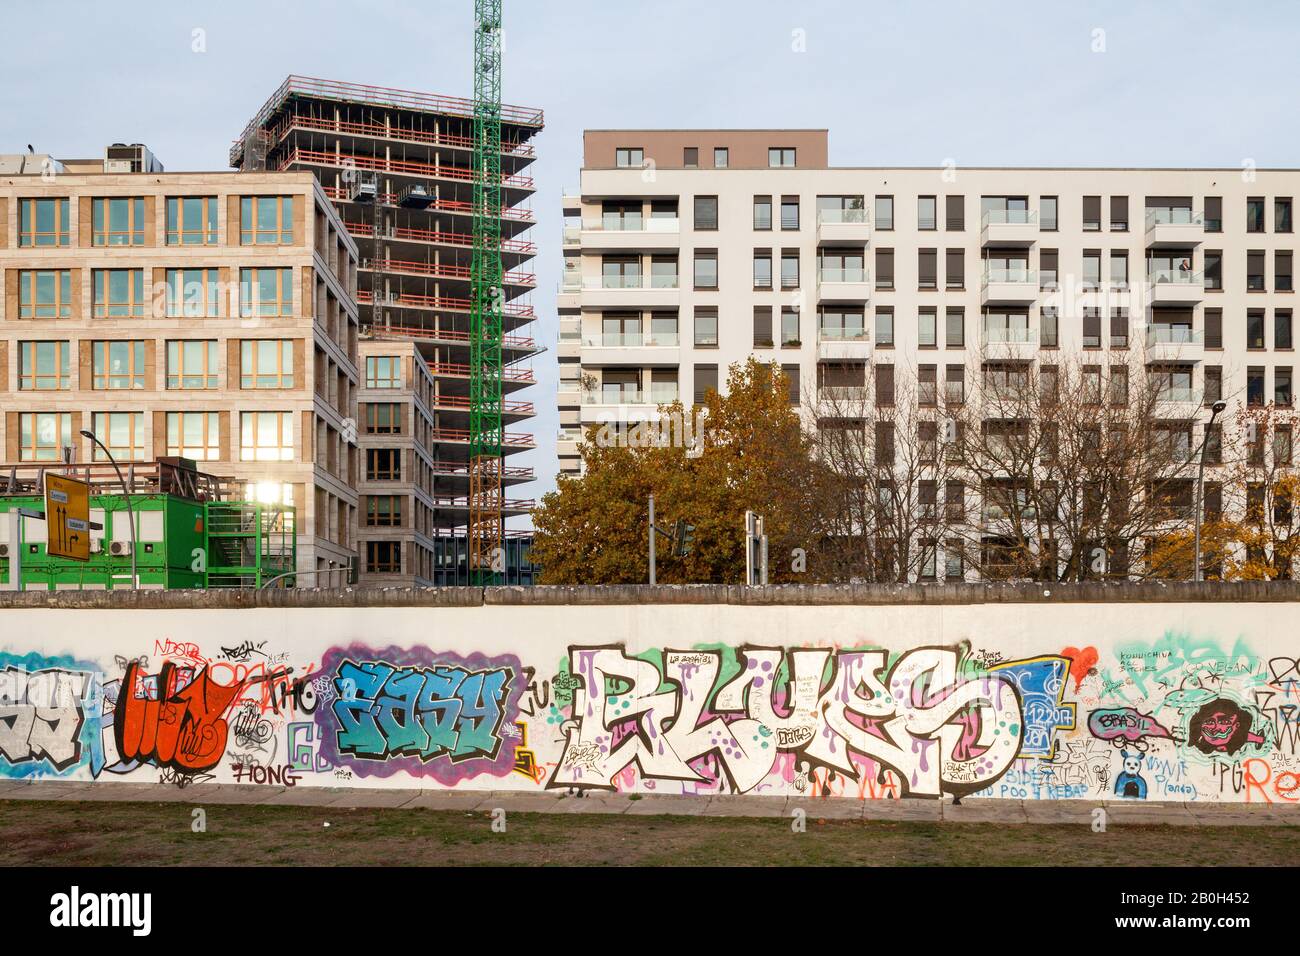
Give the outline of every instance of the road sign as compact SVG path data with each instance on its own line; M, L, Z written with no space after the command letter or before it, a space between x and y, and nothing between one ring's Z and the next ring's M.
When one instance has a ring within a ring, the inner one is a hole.
M90 551L89 487L86 482L47 472L45 476L45 499L47 530L47 554L55 556L81 561L89 561Z

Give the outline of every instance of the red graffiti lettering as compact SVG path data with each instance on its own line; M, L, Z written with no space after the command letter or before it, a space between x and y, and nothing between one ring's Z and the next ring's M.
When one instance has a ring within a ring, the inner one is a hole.
M216 766L224 753L228 732L224 715L238 692L238 685L224 686L211 681L207 668L179 668L171 662L165 663L157 676L141 676L138 662L133 661L127 666L114 716L114 731L121 760L154 761L159 767L195 772L208 770Z

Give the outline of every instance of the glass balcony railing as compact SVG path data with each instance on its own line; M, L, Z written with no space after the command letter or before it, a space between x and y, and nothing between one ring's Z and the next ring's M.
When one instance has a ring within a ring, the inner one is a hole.
M1036 272L1025 267L1014 266L1016 267L988 267L984 269L982 281L984 285L995 283L1007 283L1030 284L1037 286L1038 282Z
M584 279L584 289L679 289L679 275L666 275L609 274Z
M985 344L1031 344L1037 341L1036 330L1026 327L988 326L983 331L983 340Z
M662 234L676 233L680 231L680 219L676 217L652 217L648 218L640 217L609 217L599 220L584 221L582 228L589 231L624 232L640 232Z
M868 270L862 267L832 267L822 266L819 271L819 282L824 283L866 283L868 279Z
M656 383L652 382L650 392L650 401L655 404L670 404L678 400L679 396L679 391L677 383Z
M1182 325L1152 325L1148 327L1146 339L1147 345L1183 345L1200 344L1202 340L1201 331Z
M818 389L818 398L824 401L867 401L870 391L864 386L823 386Z
M615 386L604 386L604 387L583 393L583 404L618 405L646 404L649 400L645 392L636 388L626 388Z
M1157 395L1159 401L1173 403L1199 403L1198 391L1191 386L1173 385L1167 385L1158 388Z
M1166 225L1184 225L1199 226L1203 225L1202 214L1186 207L1148 207L1146 211L1146 226L1149 230L1152 226Z
M866 342L870 337L865 329L830 327L819 328L818 340L822 342Z
M869 221L867 208L835 208L818 209L818 224L865 224Z
M563 242L566 244L577 244L580 240L580 235L581 231L579 227L575 226L563 226Z
M1148 282L1152 285L1172 284L1192 286L1200 286L1204 284L1203 273L1180 268L1153 268L1148 271Z
M679 345L679 337L676 331L649 332L631 331L616 332L610 331L584 337L583 344L587 347L617 348L622 347L672 347Z
M1037 211L1025 209L988 209L983 212L981 219L982 228L986 228L990 225L1031 225L1037 222Z

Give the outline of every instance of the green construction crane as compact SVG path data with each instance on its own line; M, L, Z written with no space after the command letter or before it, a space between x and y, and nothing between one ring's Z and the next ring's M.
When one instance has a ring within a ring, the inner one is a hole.
M502 0L475 0L473 206L472 306L470 336L470 486L468 546L471 580L477 584L495 584L504 534L502 510L503 380L503 266L501 256L501 51Z

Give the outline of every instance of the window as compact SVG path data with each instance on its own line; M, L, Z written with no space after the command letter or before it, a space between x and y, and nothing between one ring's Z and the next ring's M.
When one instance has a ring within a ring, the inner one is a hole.
M1129 347L1129 323L1127 311L1122 308L1114 308L1111 313L1110 322L1110 347L1114 349L1124 349Z
M603 288L641 288L643 283L641 271L641 260L639 256L604 256L601 264L602 272L601 283Z
M1082 277L1086 286L1094 289L1100 286L1101 280L1101 255L1100 250L1084 250L1082 262Z
M945 197L945 226L948 231L964 231L964 196L950 195Z
M650 335L644 344L652 346L674 347L678 345L678 320L676 312L653 312L650 319Z
M392 527L401 526L402 522L402 514L403 496L393 495L368 495L366 499L366 526Z
M922 291L932 291L937 289L937 249L931 248L920 248L918 252L918 289Z
M1290 250L1276 250L1274 274L1275 278L1275 291L1293 291L1292 269L1293 255Z
M1058 231L1058 219L1057 212L1059 199L1055 196L1040 196L1039 219L1040 231Z
M640 231L644 229L642 205L640 201L625 202L607 201L602 204L601 229L607 231Z
M398 541L376 541L372 540L366 542L366 553L367 571L374 574L391 573L402 573L401 561L402 543Z
M1274 314L1274 348L1278 350L1289 350L1293 348L1292 339L1292 310L1277 309Z
M893 230L893 195L881 196L877 195L874 200L875 229L887 231Z
M23 270L18 273L20 298L19 317L23 319L56 318L72 317L71 270Z
M798 196L783 196L781 200L780 214L781 220L781 229L788 231L798 230L800 228L799 201Z
M1273 454L1275 464L1279 466L1288 466L1292 464L1293 450L1293 436L1292 425L1276 425L1274 432ZM1277 498L1283 495L1279 492Z
M1042 404L1046 406L1055 405L1059 399L1059 368L1054 365L1041 365L1039 372L1039 394Z
M1208 349L1223 349L1222 324L1222 309L1205 309L1205 325L1204 346Z
M718 285L718 263L716 250L696 250L694 256L694 288L699 289L716 289Z
M1205 254L1204 281L1205 290L1222 290L1222 250L1206 250Z
M97 198L92 200L92 242L94 246L140 246L144 244L144 198Z
M71 413L36 412L32 413L20 413L20 461L61 461L61 448L72 446Z
M166 416L167 442L167 455L189 458L198 461L215 461L220 459L220 415L216 412L168 412Z
M19 205L19 247L66 247L70 245L69 213L69 200L65 198L23 199Z
M964 392L965 370L964 366L950 364L945 367L945 403L959 405L964 403Z
M945 541L944 554L945 578L950 581L959 581L964 580L965 574L963 547L961 539L951 538ZM947 507L952 510L953 506L950 502Z
M755 306L753 316L753 344L755 348L769 348L773 346L772 311L771 306Z
M19 390L27 391L50 390L66 390L70 388L70 341L25 341L19 343L18 370Z
M217 366L218 360L218 342L214 340L172 340L167 342L167 357L166 388L171 389L215 389L219 387Z
M1222 399L1223 367L1217 366L1206 366L1204 372L1204 403L1207 407Z
M718 392L718 368L716 364L705 365L697 364L693 370L694 387L693 400L695 404L701 404L705 402L709 392Z
M240 384L241 389L278 389L294 387L293 351L294 342L289 340L261 339L257 340L244 340L240 342L241 379Z
M94 294L94 318L143 318L149 314L148 304L145 298L143 269L115 269L111 270L95 270L93 274Z
M769 148L769 157L768 162L770 168L793 168L796 164L796 150L793 148Z
M368 480L401 480L401 450L396 448L372 448L366 450L366 462L367 466L366 475Z
M293 315L294 299L292 285L292 268L245 268L241 270L240 289L241 317L287 317Z
M828 249L819 253L819 273L821 282L865 282L864 257L863 251L859 249L838 250Z
M1111 366L1109 374L1109 401L1112 406L1122 407L1128 404L1129 390L1129 369L1125 366Z
M1054 290L1057 286L1059 279L1059 254L1057 249L1041 249L1039 256L1040 290Z
M694 196L694 228L698 231L716 231L718 227L718 196Z
M616 148L616 166L621 168L638 167L644 166L644 153L642 148L624 148Z
M895 401L895 367L891 364L876 364L875 369L875 401L877 406L886 407L893 406Z
M402 426L402 405L397 403L364 403L365 428L366 434L401 434Z
M770 289L772 285L772 254L770 249L758 249L754 251L753 268L753 285L755 289Z
M1101 196L1084 196L1082 203L1083 231L1101 231Z
M798 288L800 284L799 251L787 249L782 251L780 266L781 272L781 288L786 290Z
M293 427L293 413L288 411L241 412L240 419L240 433L241 441L240 460L245 461L292 461L294 452Z
M1098 309L1094 307L1084 307L1082 315L1082 346L1087 349L1096 349L1101 347L1101 318Z
M1248 250L1247 255L1247 291L1265 291L1265 250Z
M1261 197L1252 197L1247 199L1246 229L1247 233L1263 233L1265 229L1265 200Z
M213 268L205 269L167 269L166 274L166 316L170 318L184 317L193 318L219 316L219 271Z
M964 310L958 307L946 309L946 347L951 348L964 348Z
M937 348L937 311L933 308L920 309L918 316L918 345L922 348Z
M218 197L168 197L166 208L166 245L215 245L219 243L217 228Z
M144 460L144 412L96 412L92 418L94 435L107 449L112 458L118 461ZM109 461L108 454L96 443L91 456L94 461Z
M92 344L92 387L96 390L122 390L146 388L145 360L145 341L97 341Z
M366 388L380 389L399 388L403 385L402 366L402 359L398 356L366 356Z
M698 156L699 152L698 147L685 147L683 150L683 166L686 168L698 168L699 163Z
M800 326L800 314L798 308L791 306L783 306L781 312L781 342L782 346L796 347L801 345Z
M919 196L918 201L918 229L922 231L932 231L937 229L936 196Z
M959 290L964 289L964 250L960 248L954 249L946 249L945 266L945 289L950 290Z
M1263 367L1252 366L1247 368L1247 405L1253 407L1260 407L1264 405L1265 388Z
M714 168L727 168L729 164L729 152L728 148L714 147Z
M241 198L241 245L290 244L294 243L293 220L295 196L246 196Z
M1112 288L1123 289L1128 286L1128 256L1126 251L1112 250L1110 254L1109 267L1109 280Z
M694 345L698 347L714 348L718 347L718 313L716 308L696 308L694 312Z
M876 273L875 286L876 290L892 290L894 286L894 249L876 248L875 253L875 267Z
M1284 367L1279 367L1274 368L1274 404L1280 407L1291 407L1293 400L1292 377L1292 367L1288 366Z
M1128 232L1128 196L1111 196L1110 201L1110 230L1116 232Z
M918 366L918 405L925 407L933 407L937 405L938 393L937 365L923 364ZM934 431L935 422L921 422L922 427L928 425L930 431L934 434L933 439L937 441L937 434ZM928 460L935 460L932 454Z
M1275 198L1274 205L1274 232L1281 233L1289 233L1293 232L1292 219L1292 198Z
M763 231L772 230L772 196L755 196L753 200L753 229Z
M1045 307L1041 310L1040 319L1040 344L1047 348L1055 348L1059 346L1059 319L1057 309L1050 307Z
M866 337L863 312L859 310L845 310L833 307L823 307L819 316L819 339L830 341L864 341Z
M1261 350L1266 347L1265 338L1265 314L1263 310L1248 310L1246 327L1247 335L1247 348L1253 350Z
M875 340L878 347L894 347L894 312L893 307L877 307L875 315Z

